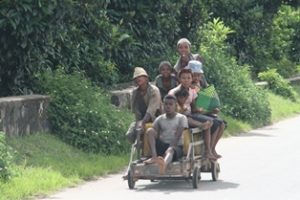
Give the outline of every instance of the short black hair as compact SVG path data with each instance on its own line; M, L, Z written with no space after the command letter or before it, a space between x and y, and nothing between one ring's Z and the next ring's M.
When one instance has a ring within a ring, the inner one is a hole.
M185 97L189 96L189 92L187 90L183 89L180 90L175 93L175 95L177 98L180 97Z
M180 78L182 74L187 73L191 74L192 75L193 74L191 69L189 68L184 68L181 70L180 71L178 75L179 79Z
M165 96L163 100L164 103L166 100L172 100L177 101L177 98L173 95L168 94L168 95Z
M168 66L170 70L172 70L172 66L170 62L168 61L162 61L159 65L159 72L164 65Z

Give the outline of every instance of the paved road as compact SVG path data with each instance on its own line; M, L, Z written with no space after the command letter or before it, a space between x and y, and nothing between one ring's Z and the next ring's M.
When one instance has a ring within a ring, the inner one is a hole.
M95 200L103 199L157 200L161 199L184 200L202 199L205 200L251 200L265 199L278 200L300 200L300 159L300 116L298 116L261 129L257 129L239 136L222 139L219 144L218 150L224 156L220 161L221 171L218 182L211 182L211 174L202 174L202 179L199 185L199 189L193 189L191 181L168 181L154 182L139 180L134 190L129 190L126 182L121 179L122 174L109 175L96 181L86 183L78 187L64 190L43 200Z

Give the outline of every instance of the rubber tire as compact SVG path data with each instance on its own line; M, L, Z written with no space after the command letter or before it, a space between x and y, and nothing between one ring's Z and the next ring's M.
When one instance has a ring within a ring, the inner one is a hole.
M211 169L212 179L213 181L217 181L219 177L219 170L220 172L219 168L219 164L216 162L212 162L211 165Z
M197 166L195 167L194 167L192 176L192 180L193 188L196 189L197 189L199 184L200 178L200 170L198 166Z
M128 173L128 185L129 189L134 189L135 185L135 182L132 174L132 170L129 170Z

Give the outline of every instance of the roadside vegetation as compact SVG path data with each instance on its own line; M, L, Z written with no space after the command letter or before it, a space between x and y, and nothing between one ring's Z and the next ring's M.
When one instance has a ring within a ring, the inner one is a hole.
M41 1L37 0L17 1L4 1L0 2L0 38L1 42L0 77L1 85L0 96L21 95L35 93L49 95L51 99L48 112L49 120L52 128L51 133L41 133L16 137L8 137L0 131L0 200L24 199L53 192L62 187L73 186L83 181L88 180L124 169L128 160L129 146L124 136L128 126L134 117L128 110L117 108L110 104L109 88L119 83L131 80L133 68L142 65L147 71L152 79L156 76L159 63L163 60L169 60L173 65L176 61L176 43L179 38L186 37L192 42L192 52L200 54L204 59L204 69L208 82L215 85L222 104L221 115L228 123L224 137L245 132L277 121L298 114L300 109L300 86L291 86L285 79L300 73L300 17L299 0L276 1L228 0L220 1L212 0L144 2L140 1L61 1L57 0ZM269 84L264 89L255 85L255 81L265 81Z
M10 149L6 149L11 156L9 167L10 173L12 177L9 181L4 181L0 182L0 200L13 200L29 198L50 194L62 188L74 186L84 181L104 176L110 173L119 172L125 169L128 163L129 157L129 148L121 154L113 155L105 155L101 153L87 153L63 142L55 135L47 133L40 133L16 138L12 137L7 137L5 142ZM300 86L296 87L297 93L297 101L295 102L272 93L268 92L267 96L271 106L272 113L271 123L299 114L300 106ZM224 137L245 133L255 127L246 122L232 118L231 116L221 116L227 121L229 125L225 132Z

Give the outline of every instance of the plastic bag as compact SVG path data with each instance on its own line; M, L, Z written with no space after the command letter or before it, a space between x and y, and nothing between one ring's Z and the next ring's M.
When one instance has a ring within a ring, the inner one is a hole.
M198 96L196 100L196 106L199 108L203 108L205 112L209 112L216 108L219 108L220 106L220 102L219 97L215 88L213 85L209 85L209 86L205 88L200 88L202 89L198 92Z

